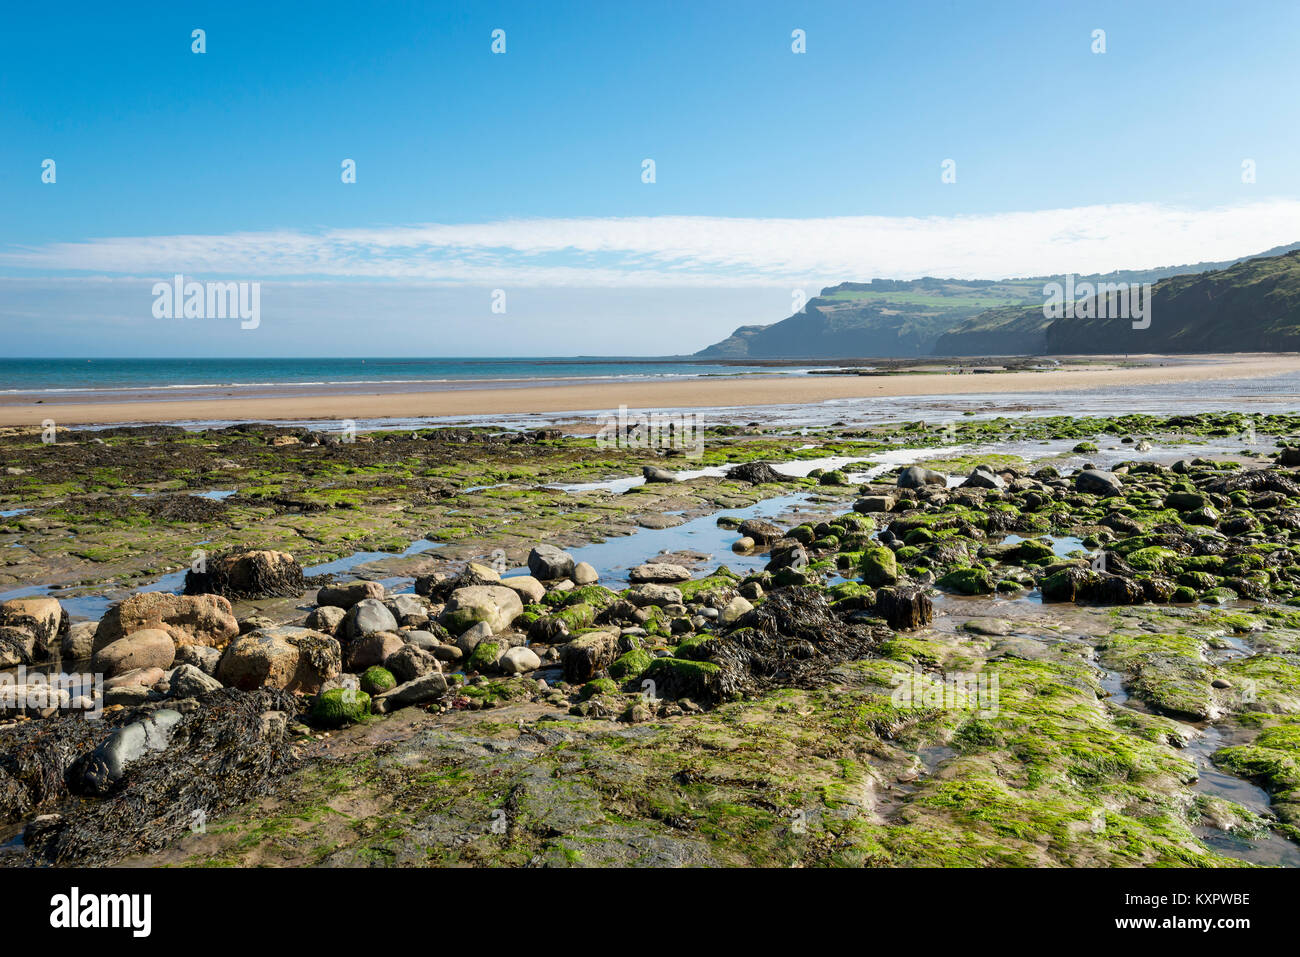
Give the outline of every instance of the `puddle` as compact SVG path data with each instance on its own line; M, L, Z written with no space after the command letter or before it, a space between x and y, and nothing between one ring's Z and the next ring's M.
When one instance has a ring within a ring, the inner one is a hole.
M415 541L401 553L376 551L372 552L359 552L328 562L304 568L304 575L309 577L323 575L337 575L344 574L361 565L380 560L401 557L408 557L443 547L444 543L434 542L423 538ZM398 582L404 579L393 579Z
M731 551L731 545L742 536L737 529L718 527L717 520L724 515L743 521L750 518L772 519L813 503L816 494L810 492L776 497L745 508L720 510L671 528L661 529L641 529L631 535L608 539L604 542L567 549L576 561L587 561L599 572L601 584L616 589L627 587L629 570L665 552L691 551L706 554L709 558L699 563L699 569L711 573L717 565L724 564L738 573L745 574L762 569L770 559L766 551L741 555ZM835 514L843 510L827 504L825 515ZM527 574L526 569L515 568L505 574Z

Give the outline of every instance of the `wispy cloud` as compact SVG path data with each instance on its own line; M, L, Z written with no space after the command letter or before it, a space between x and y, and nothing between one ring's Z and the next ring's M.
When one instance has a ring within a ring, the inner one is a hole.
M1077 208L949 217L727 218L692 216L505 220L499 222L88 239L0 249L0 267L11 275L163 277L178 272L201 276L304 280L400 281L468 285L621 287L638 286L766 286L880 277L998 278L1066 272L1087 273L1234 258L1300 239L1300 200L1278 199L1203 210L1148 204L1097 205Z

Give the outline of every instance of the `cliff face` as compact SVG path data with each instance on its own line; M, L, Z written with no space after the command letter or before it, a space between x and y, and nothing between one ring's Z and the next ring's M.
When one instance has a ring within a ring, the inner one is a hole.
M800 312L774 324L741 326L728 338L695 354L705 358L825 358L1014 355L1091 353L1295 350L1294 301L1297 242L1251 259L1075 277L1074 284L1153 284L1153 325L1134 330L1130 319L1086 307L1063 319L1044 314L1044 286L1067 281L1063 275L999 281L961 281L930 278L906 281L876 279L869 283L845 283L825 289Z
M1155 352L1251 352L1300 350L1300 251L1281 256L1249 260L1223 270L1168 279L1155 284L1151 291L1150 316L1137 320L1115 315L1116 310L1091 309L1092 316L1058 319L1047 327L1046 352L1057 354Z
M727 339L696 353L701 357L822 358L863 356L908 357L928 355L941 335L956 324L989 308L1034 302L1042 287L1029 280L1000 282L927 279L903 281L877 280L867 283L844 283L824 290L808 302L804 310L769 326L741 326Z

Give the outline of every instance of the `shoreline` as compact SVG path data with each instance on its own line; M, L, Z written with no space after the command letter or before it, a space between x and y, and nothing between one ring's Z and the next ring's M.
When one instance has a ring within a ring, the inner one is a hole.
M95 402L40 402L0 405L0 427L38 426L48 418L60 426L223 421L281 421L449 417L505 414L602 412L624 406L634 409L734 408L821 403L833 400L1081 390L1227 379L1253 379L1300 372L1300 354L1236 354L1229 356L1161 356L1095 357L1093 366L1062 366L1051 371L972 374L903 373L878 376L845 375L753 376L657 381L603 381L572 385L532 385L411 392L350 391L339 393ZM1118 367L1115 363L1128 361L1142 364Z

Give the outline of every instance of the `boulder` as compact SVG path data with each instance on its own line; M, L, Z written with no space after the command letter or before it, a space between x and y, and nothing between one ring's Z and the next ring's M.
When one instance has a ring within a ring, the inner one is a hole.
M933 486L946 487L948 481L944 475L935 471L918 466L911 466L901 470L897 480L898 488L921 488L927 486Z
M305 590L302 566L288 553L270 550L253 550L226 554L208 559L205 572L188 571L186 575L184 592L188 595L211 594L248 599L276 597L300 597Z
M358 602L347 612L342 625L344 635L351 641L368 634L383 632L396 632L398 625L397 620L382 601L369 597Z
M358 637L349 642L346 647L346 666L348 671L358 673L376 665L383 665L391 655L407 646L395 632L387 631L369 633Z
M423 650L413 644L403 643L401 647L385 659L384 666L394 677L398 684L406 683L433 672L441 672L440 662L431 652Z
M100 622L94 636L92 651L96 651L135 632L147 629L164 631L171 637L174 646L201 645L222 649L241 631L228 599L218 595L177 595L165 592L145 592L132 595L111 607Z
M638 607L644 607L649 605L664 606L682 603L683 597L680 590L669 585L650 583L636 586L628 592L628 599Z
M516 674L529 672L541 668L541 661L537 654L527 647L519 646L508 649L498 663L498 667L504 674Z
M390 713L401 708L423 703L436 699L446 693L448 686L445 678L441 673L433 672L400 685L374 698L372 705L374 711L381 714Z
M182 721L182 715L175 710L161 709L140 721L121 728L116 731L84 760L73 766L79 792L100 795L107 794L123 776L131 765L153 753L164 751L168 747L174 728Z
M338 677L341 672L341 647L333 637L309 629L290 626L281 626L251 633L237 638L228 645L217 668L217 678L225 685L247 690L263 687L281 688L290 691L317 693L326 680Z
M170 669L175 658L176 648L171 635L160 629L141 629L97 649L91 657L91 671L113 677L134 669L151 668Z
M586 562L577 562L574 567L573 581L579 586L583 586L596 583L599 579L598 573L592 565Z
M181 664L174 669L169 682L170 694L172 698L181 698L198 697L210 692L218 690L222 687L221 682L196 666L189 664Z
M530 575L522 575L503 578L500 583L516 592L524 603L539 603L546 593L546 589L537 578Z
M478 622L460 634L456 641L456 646L466 658L472 653L479 643L494 636L490 626L485 622Z
M988 467L982 465L975 468L961 485L962 488L1001 489L1005 487L1004 481Z
M583 684L591 680L614 661L618 652L618 634L607 632L590 632L562 645L559 649L565 681L576 684Z
M724 624L729 624L735 621L745 614L753 609L753 605L743 597L737 595L720 610L719 621Z
M381 582L363 580L325 586L318 591L316 601L319 606L331 606L346 610L363 600L369 598L382 600L385 596L385 588Z
M1075 486L1078 491L1098 495L1105 497L1118 495L1122 494L1122 486L1117 476L1110 472L1096 469L1086 469L1077 473L1075 477Z
M305 622L305 627L333 636L337 634L348 613L340 606L324 605L314 609L309 613Z
M177 649L175 660L175 664L181 664L192 665L207 675L211 676L215 674L222 655L222 651L207 646L189 645Z
M52 648L56 647L61 635L67 633L68 627L66 615L57 599L46 597L28 597L10 599L0 604L0 627L24 629L32 636L32 653L37 661L48 657Z
M94 637L99 623L90 621L76 623L70 626L68 633L62 640L61 657L69 661L77 661L88 659L93 652Z
M560 579L571 578L574 572L574 559L570 554L555 546L543 543L532 549L527 560L529 571L533 576L542 581L551 581Z
M742 536L750 538L759 544L769 544L785 537L784 530L770 522L760 519L748 519L740 524L738 529Z
M681 565L669 563L655 562L648 562L633 568L629 574L629 581L634 584L651 582L668 583L686 581L692 579L692 574L690 570Z
M461 633L480 621L487 623L494 633L505 631L523 611L523 604L517 592L510 588L500 585L461 587L452 592L440 617L441 623L453 634Z
M754 484L778 483L788 481L790 477L781 475L768 462L749 462L728 469L725 475L728 479L747 482Z
M0 668L6 668L33 663L35 659L36 640L31 630L16 626L0 626Z
M642 473L644 478L647 483L671 483L676 481L676 475L672 472L657 466L647 465L642 467Z

